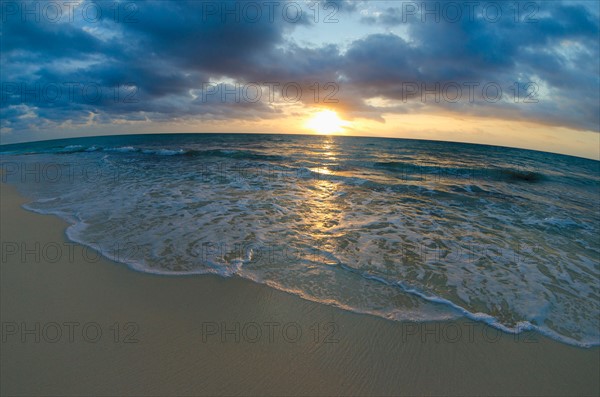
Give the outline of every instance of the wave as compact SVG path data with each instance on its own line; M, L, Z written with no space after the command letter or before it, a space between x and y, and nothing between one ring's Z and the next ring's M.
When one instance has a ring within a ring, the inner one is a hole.
M455 147L390 147L391 142L382 142L376 150L334 141L325 149L321 143L293 138L257 145L245 137L221 139L159 138L151 136L54 142L24 147L20 154L47 153L39 158L21 157L21 162L52 161L70 163L62 175L71 175L55 182L49 177L22 187L34 201L27 209L58 215L71 223L66 236L138 271L171 276L212 273L226 277L244 277L315 301L395 320L434 321L440 313L473 319L509 333L533 330L565 343L586 347L598 344L598 332L592 327L597 318L597 236L600 219L589 207L597 198L598 179L591 164L562 163L504 153L456 151ZM294 260L266 264L233 257L234 251L200 264L195 243L213 240L234 247L236 243L269 242L299 250ZM142 247L139 253L117 254L108 245L127 240ZM203 162L220 162L219 171L198 166ZM23 181L22 173L11 172L10 181ZM88 178L88 170L96 174L111 178Z
M438 321L442 319L418 319L411 315L399 316L397 312L392 313L378 310L361 309L334 299L321 299L308 294L300 289L288 288L274 280L264 280L252 274L242 274L240 270L243 264L237 263L226 264L210 263L208 267L191 270L174 270L150 268L142 261L122 257L102 248L100 244L87 241L82 236L82 232L88 225L76 217L72 217L59 211L41 210L26 204L22 208L38 213L48 215L56 215L71 223L66 232L67 237L72 241L95 250L108 259L125 265L132 270L160 276L188 276L212 274L228 278L236 276L286 292L314 302L330 305L361 314L368 314L396 321L419 321L423 322ZM339 263L335 266L363 278L388 286L397 288L404 293L430 303L446 306L447 315L444 319L450 319L462 317L485 324L506 333L516 335L529 331L535 331L542 335L569 345L585 348L600 346L600 341L584 340L577 340L558 333L547 327L535 325L528 321L519 321L511 326L504 324L495 317L489 314L480 312L473 312L450 300L424 291L403 281L392 280Z
M63 146L47 148L43 148L36 150L14 151L5 151L0 153L6 155L12 155L61 154L68 154L98 152L121 153L132 153L148 155L167 156L172 156L183 155L193 157L215 157L245 160L282 161L286 160L285 156L265 154L253 151L241 150L209 149L205 150L161 148L126 146L108 147L102 147L95 145L90 146L76 145Z
M441 304L446 306L450 309L458 312L465 317L472 320L483 323L507 333L512 334L518 334L528 331L535 331L543 335L570 345L588 348L596 346L600 346L600 341L580 341L560 334L547 327L537 326L528 321L520 321L512 326L508 326L502 323L495 317L486 313L477 312L477 313L472 312L448 299L427 293L415 287L410 286L401 281L389 281L382 277L363 272L359 275L368 279L380 282L387 285L398 287L404 292L418 297L429 302ZM355 271L356 270L345 266L345 268Z
M272 155L264 154L256 152L244 150L232 150L214 149L212 150L190 150L185 152L184 154L189 156L204 157L218 157L235 159L246 160L278 161L283 161L286 159L284 156L276 155Z
M472 167L474 168L464 167L446 167L426 165L406 162L390 161L385 162L374 162L372 167L386 170L386 171L408 175L433 175L442 178L455 178L457 177L467 179L487 179L499 181L518 182L522 181L531 183L540 182L548 178L540 172L517 169L492 167L484 168Z

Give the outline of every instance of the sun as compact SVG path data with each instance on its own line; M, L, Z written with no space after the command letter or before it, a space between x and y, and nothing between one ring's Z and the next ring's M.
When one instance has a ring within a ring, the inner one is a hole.
M331 110L322 110L315 114L305 123L305 127L314 131L319 134L332 134L336 133L343 132L344 128L349 125L349 122L340 119L336 112Z

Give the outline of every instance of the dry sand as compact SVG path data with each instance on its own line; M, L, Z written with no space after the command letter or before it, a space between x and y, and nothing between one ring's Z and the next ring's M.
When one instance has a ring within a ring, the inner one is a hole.
M25 202L12 186L1 185L1 309L2 333L0 377L1 395L449 395L599 395L600 348L585 349L568 346L531 333L521 334L518 339L483 325L464 322L417 324L395 322L315 303L242 279L211 276L163 277L135 272L122 265L96 256L93 251L68 242L64 233L67 224L54 216L41 216L19 208Z

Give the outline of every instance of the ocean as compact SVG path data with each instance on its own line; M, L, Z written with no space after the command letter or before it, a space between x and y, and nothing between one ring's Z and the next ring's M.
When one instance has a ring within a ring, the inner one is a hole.
M481 145L417 140L328 136L241 134L156 134L79 138L0 146L3 181L14 184L29 201L25 208L43 214L55 214L69 222L67 237L135 270L166 276L216 274L226 277L240 277L328 305L398 321L432 321L463 318L480 321L512 334L532 329L561 342L584 347L600 345L600 161L534 151Z

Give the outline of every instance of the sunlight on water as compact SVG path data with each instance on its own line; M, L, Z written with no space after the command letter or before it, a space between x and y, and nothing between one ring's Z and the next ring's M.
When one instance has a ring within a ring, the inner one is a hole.
M6 177L34 201L27 207L38 212L58 214L73 224L67 232L70 239L97 248L108 256L141 271L162 274L214 274L243 277L323 303L396 320L435 320L465 316L488 323L510 333L533 328L563 342L581 345L598 344L600 249L597 238L600 233L599 196L600 180L598 162L546 153L485 146L418 141L341 137L238 135L158 135L93 138L47 143L34 149L17 147L2 155ZM29 181L18 171L37 166L57 163L67 177Z

